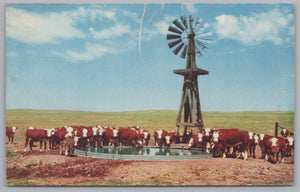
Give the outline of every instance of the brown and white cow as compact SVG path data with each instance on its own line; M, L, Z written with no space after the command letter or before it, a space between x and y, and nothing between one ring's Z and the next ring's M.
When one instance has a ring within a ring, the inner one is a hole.
M224 159L229 152L229 149L232 147L237 147L239 148L239 152L241 152L245 160L247 159L248 155L248 146L249 136L248 131L232 130L233 131L215 131L214 130L212 139L213 141L213 147L217 147L218 153L218 154L221 152ZM239 156L238 154L237 159Z
M46 149L48 137L47 139L47 131L43 129L28 129L26 130L25 146L24 151L26 151L26 148L29 142L30 149L32 152L32 149L34 142L40 142L40 151L42 151L42 143L44 143L45 151Z
M256 158L255 154L256 146L258 145L259 141L259 136L256 134L252 132L249 132L249 141L248 143L249 147L248 145L249 151L249 157Z
M148 146L149 141L151 136L150 132L146 130L142 130L141 137L142 135L143 141L143 145Z
M104 127L105 131L104 145L106 146L110 145L117 146L119 145L119 133L118 129L117 129L113 127Z
M204 149L205 147L203 140L204 134L200 132L196 133L198 134L192 136L190 139L188 144L188 148L196 147Z
M267 145L266 147L266 142L264 142L264 139L267 139L273 136L265 134L258 134L259 138L259 145L261 149L262 154L261 159L264 159L266 156L266 151Z
M11 127L6 127L6 135L8 138L8 144L13 144L14 140L14 135L17 129L17 127L13 126Z
M159 130L154 130L154 133L155 145L161 147L164 145L166 146L167 145L166 140L165 136L166 137L168 133L169 132L163 129L157 129ZM168 141L170 142L170 137L168 137Z
M140 132L129 127L126 128L120 127L118 130L119 137L120 143L121 144L125 146L142 146L143 144L143 138L141 136Z
M273 163L280 162L284 162L284 149L286 145L285 146L286 142L285 139L281 137L272 136L270 137L264 137L263 141L266 148L265 147L266 152L265 159L268 160ZM279 162L279 153L281 155L281 159Z

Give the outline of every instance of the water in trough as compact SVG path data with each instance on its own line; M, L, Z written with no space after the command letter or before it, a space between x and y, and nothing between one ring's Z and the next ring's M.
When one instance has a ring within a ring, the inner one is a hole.
M172 148L167 148L147 147L117 146L118 147L110 146L106 146L102 147L95 147L75 148L75 154L79 156L84 156L98 158L118 159L129 160L175 160L194 159L198 159L212 157L212 154L208 154L202 150L196 149Z

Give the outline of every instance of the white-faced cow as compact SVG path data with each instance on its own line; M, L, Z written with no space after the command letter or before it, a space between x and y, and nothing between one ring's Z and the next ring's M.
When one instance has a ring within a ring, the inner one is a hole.
M244 158L246 160L248 156L248 147L249 135L247 131L241 131L237 130L239 131L214 131L212 141L213 139L213 146L218 148L217 149L218 154L221 153L222 153L223 158L225 158L227 153L228 155L230 147L237 147ZM237 159L239 156L238 154Z
M129 127L126 128L120 127L118 130L119 137L120 143L121 144L124 146L142 146L143 144L143 139L140 134L139 131L133 129Z
M8 144L12 144L14 141L14 135L17 129L17 127L13 126L11 127L6 127L6 135L8 138Z
M255 156L255 152L256 146L259 142L259 136L256 134L252 132L249 132L249 148L248 146L249 150L249 157L256 158Z
M155 145L161 147L164 145L166 146L166 140L165 136L166 137L168 133L168 131L161 129L157 130L155 130L154 133ZM169 143L170 141L170 137L168 137Z
M283 138L281 137L271 136L269 137L264 137L263 141L266 148L266 154L265 159L268 160L273 163L280 162L284 162L284 149L286 145L286 140ZM279 153L281 156L281 160L279 160Z

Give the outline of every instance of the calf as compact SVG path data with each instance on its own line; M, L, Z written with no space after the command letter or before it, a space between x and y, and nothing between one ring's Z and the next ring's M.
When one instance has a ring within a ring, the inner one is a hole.
M265 137L263 140L263 141L265 145L266 154L265 159L268 160L273 163L280 162L284 162L284 154L285 142L286 142L284 138L280 137L273 136L269 137ZM281 155L281 159L279 162L279 153Z
M255 151L257 143L258 145L259 139L258 135L254 134L256 133L250 132L249 132L249 145L248 143L249 147L248 145L249 151L249 157L256 158L255 155Z
M11 127L6 127L6 135L8 138L8 142L9 140L8 144L13 144L14 140L14 135L17 129L17 127L13 126Z
M26 151L26 148L29 142L30 148L31 152L32 151L32 147L34 142L40 142L40 151L42 151L42 143L44 143L45 150L46 150L47 136L47 131L43 129L27 129L26 131L25 146L24 151Z

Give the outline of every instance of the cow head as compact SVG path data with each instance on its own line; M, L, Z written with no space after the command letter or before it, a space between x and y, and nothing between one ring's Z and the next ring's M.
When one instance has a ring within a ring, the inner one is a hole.
M169 136L168 134L165 138L165 139L167 146L170 146L171 140L170 134Z
M84 128L82 131L83 137L84 138L88 137L87 136L88 130Z
M253 140L254 138L254 133L252 132L248 132L249 138L249 139Z
M17 128L18 127L13 126L12 128L12 132L15 133L15 132Z
M218 142L219 140L220 132L216 131L214 132L213 133L212 141L214 142Z
M271 145L271 147L276 147L277 145L277 143L278 139L274 137L270 139Z
M98 128L97 127L93 127L92 130L93 136L96 136L97 134Z
M198 133L197 138L198 136L198 142L202 142L203 140L203 134L202 133Z
M66 128L67 134L66 133L65 137L69 136L73 136L72 131L73 133L73 128L72 127L68 127Z
M27 128L29 129L30 130L36 129L35 128L31 126Z
M194 137L190 138L189 145L188 143L188 148L191 148L194 144L194 138L192 138Z
M254 143L257 144L259 143L259 139L258 135L255 134L254 137Z
M259 134L259 140L262 141L263 141L265 135L263 134Z
M158 139L161 139L162 137L162 135L163 131L161 129L157 131Z
M101 127L99 129L99 135L102 136L105 131L105 129Z
M113 132L113 136L114 138L118 137L118 130L117 129L113 129L112 132Z
M149 138L148 137L149 133L145 131L144 133L143 131L144 138L145 140Z
M78 142L79 138L80 137L76 136L74 138L74 145L75 147L78 146Z
M211 131L211 129L209 128L205 128L204 130L205 136L209 136L209 135Z
M49 139L52 135L52 129L48 129L46 130L47 132L47 136Z

